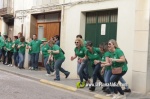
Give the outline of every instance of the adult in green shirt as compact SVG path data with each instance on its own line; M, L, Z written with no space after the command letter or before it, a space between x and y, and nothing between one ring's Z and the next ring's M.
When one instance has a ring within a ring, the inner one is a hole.
M99 48L97 48L93 47L93 45L91 41L88 41L86 45L87 50L85 54L85 58L84 56L83 60L89 59L91 61L93 70L93 86L90 87L89 90L94 91L95 91L95 87L97 79L97 78L103 83L105 83L103 78L100 73L100 71L101 67L99 63L95 64L94 65L94 60L101 60L101 53Z
M50 50L50 46L48 45L47 40L48 39L44 38L41 40L43 43L43 44L41 48L42 53L44 58L44 65L47 71L47 74L45 75L49 76L50 74L50 72L54 72L55 71L51 68L50 64L47 64L48 59L50 54L49 55L48 50Z
M112 61L112 69L114 68L118 68L118 67L122 68L122 72L118 74L112 74L110 78L110 82L113 83L119 84L118 83L118 82L123 75L127 72L128 68L127 69L127 64L123 51L120 49L119 48L117 42L115 40L111 39L110 41L109 39L108 45L108 49L110 52L110 58L111 56L110 60ZM111 86L111 87L114 91L115 95L113 95L113 99L116 99L116 96L118 99L122 98L126 98L125 97L124 93L121 87L119 86ZM118 97L118 93L119 91L120 95Z
M80 82L81 83L77 84L77 87L81 88L85 87L85 85L87 81L89 84L88 76L85 72L84 69L85 69L87 65L87 61L85 61L81 62L80 59L81 57L82 59L85 55L86 49L87 48L83 46L83 42L81 38L76 38L75 43L76 46L74 50L75 54L75 55L71 57L71 61L72 61L76 58L78 57L77 66L77 72L80 78ZM84 78L86 82L85 83L83 80Z
M13 46L12 46L14 50L13 51L14 56L13 54L14 58L14 64L17 68L18 67L18 63L20 62L18 62L19 60L18 56L19 58L18 53L18 48L17 47L19 43L18 42L18 36L14 36Z
M60 81L60 76L59 71L60 71L65 74L66 78L69 76L70 72L69 72L65 70L61 67L62 63L65 61L65 57L63 53L61 48L57 45L56 45L54 41L50 40L49 42L49 45L51 48L52 49L47 51L51 54L50 55L48 61L49 64L49 61L52 56L52 54L55 60L54 67L56 71L56 78L53 80L57 81Z
M89 60L88 59L86 60L87 64L86 69L85 67L84 71L88 77L89 79L90 77L88 70L88 66ZM81 36L80 34L75 37L78 38L82 39L83 45L85 47L86 47L87 41L84 40L82 36L82 34Z
M3 45L4 41L3 43L3 37L1 35L1 31L0 33L0 63L2 60L2 55Z
M5 47L6 47L7 57L6 55L7 59L7 62L8 66L12 66L12 62L13 48L12 47L13 43L10 37L8 37L8 42L7 40Z
M6 35L3 36L3 40L2 47L3 47L2 50L3 62L4 65L8 65L7 62L7 56L6 58L7 54L6 45L8 36Z
M25 37L21 37L20 40L20 44L19 42L18 47L19 51L18 49L19 57L19 61L18 68L20 69L24 69L24 64L25 56L25 52L26 46Z
M31 46L29 47L32 51L31 54L32 68L34 70L38 70L38 63L39 57L40 49L42 42L42 41L37 39L37 35L35 33L33 36L33 39L29 45Z

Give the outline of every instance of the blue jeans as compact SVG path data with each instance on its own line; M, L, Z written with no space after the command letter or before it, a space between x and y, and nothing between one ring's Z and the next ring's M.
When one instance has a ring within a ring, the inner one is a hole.
M14 62L15 66L18 66L19 61L18 63L19 60L18 56L19 58L18 53L19 52L14 52Z
M127 85L125 80L121 77L119 81L123 84L126 85L125 88L125 89L129 89L128 85Z
M56 78L59 79L60 79L60 75L59 71L60 71L66 75L69 73L68 71L64 70L61 66L65 59L57 59L59 60L55 60L54 69L55 67L56 73Z
M50 74L50 70L52 72L54 72L54 71L50 65L51 64L47 64L48 58L50 57L45 57L44 60L44 65L47 71L47 74Z
M105 70L104 77L105 84L106 83L110 83L110 78L112 74L112 71L110 70Z
M31 56L31 54L28 54L28 66L31 67L32 67Z
M117 74L117 75L112 74L110 78L110 82L113 83L118 84L118 82L122 76L127 72L125 71L124 70L121 74ZM111 87L116 95L118 92L122 95L124 95L124 93L121 87L119 86L111 86Z
M0 49L0 60L2 57L2 49Z
M81 81L82 83L84 78L87 82L88 80L88 76L85 72L85 70L87 66L87 61L83 61L85 62L79 63L78 64L77 68L78 66L77 70L78 69L77 71L80 78L80 83Z
M100 73L101 66L99 65L101 64L99 64L91 66L93 67L93 82L94 86L97 80L97 77L102 83L106 83L105 82L103 78Z
M38 63L39 57L39 53L32 53L31 56L32 66L34 69L38 69Z
M24 65L25 53L19 53L19 66L17 67L21 68L25 68L23 67Z

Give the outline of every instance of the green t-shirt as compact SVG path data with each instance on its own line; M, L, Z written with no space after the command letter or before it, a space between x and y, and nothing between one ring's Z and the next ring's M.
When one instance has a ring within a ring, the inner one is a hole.
M14 41L13 44L15 44L14 51L15 52L19 51L18 50L17 45L18 45L20 41L18 39Z
M61 59L65 59L65 57L61 49L58 45L53 45L52 48L52 50L57 51L55 50L59 50L59 53L57 54L52 53L53 56L55 60Z
M24 45L20 47L18 52L21 53L23 53L24 55L26 47L26 42L21 42L17 45L19 46L23 44Z
M0 49L2 49L4 44L4 41L2 40L0 40Z
M88 49L85 54L92 63L93 64L94 64L94 60L101 60L101 53L99 48L97 48L93 47L92 50L93 48L93 52L90 52Z
M110 52L105 52L102 56L102 57L101 61L104 62L106 61L106 57L110 57ZM111 70L111 66L107 66L106 65L105 70Z
M8 39L4 40L2 45L5 49L6 47L6 45L8 41L6 40ZM8 51L6 49L3 50Z
M32 40L29 45L31 46L31 48L32 52L30 53L39 53L40 51L40 46L42 43L42 41L40 40Z
M3 38L4 37L0 36L0 40L3 40Z
M44 57L44 58L49 57L50 53L49 55L48 50L50 50L50 46L47 44L45 45L43 45L41 49L42 53Z
M6 46L6 51L10 51L13 52L13 47L12 49L13 42L11 40L10 42L6 42L5 48Z
M116 51L114 52L110 52L111 56L111 58L118 59L122 56L124 56L124 54L122 50L118 48L114 50ZM119 67L123 66L122 67L122 70L125 71L129 70L128 69L127 64L127 62L113 62L112 64L112 68Z
M85 55L85 53L87 49L83 46L82 47L81 46L79 50L77 47L74 49L74 51L77 57L78 56L79 58L83 58Z

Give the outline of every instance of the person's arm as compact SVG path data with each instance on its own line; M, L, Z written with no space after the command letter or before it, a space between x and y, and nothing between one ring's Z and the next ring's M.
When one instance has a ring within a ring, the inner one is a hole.
M115 59L111 58L111 61L114 62L126 62L126 61L123 51L119 49L119 51L118 49L116 54L118 55L119 59Z
M126 62L125 58L126 57L122 56L118 59L115 59L111 58L111 61L114 62Z
M105 59L106 61L105 62L101 62L101 67L111 66L112 64L112 63L109 58L110 57L106 57Z
M75 55L71 57L71 61L73 61L76 57L77 59L77 57L76 53Z

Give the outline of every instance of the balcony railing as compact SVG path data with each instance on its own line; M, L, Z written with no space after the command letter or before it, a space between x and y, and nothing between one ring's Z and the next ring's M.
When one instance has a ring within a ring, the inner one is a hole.
M1 8L0 11L0 16L7 15L13 15L13 9L8 7L4 7L6 8Z

